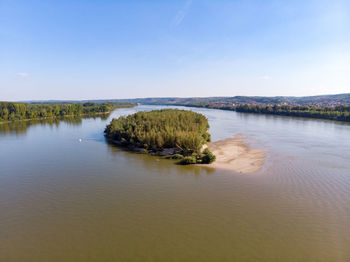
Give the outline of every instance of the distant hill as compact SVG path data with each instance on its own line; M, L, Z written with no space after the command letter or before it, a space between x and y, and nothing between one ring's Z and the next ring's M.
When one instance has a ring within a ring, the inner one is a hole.
M201 97L183 98L175 97L153 98L116 99L94 100L84 100L80 101L72 100L67 100L33 101L26 101L29 102L33 102L38 103L43 102L47 103L50 102L55 103L60 102L60 103L64 102L75 103L79 102L83 103L88 101L91 102L101 103L106 102L133 102L151 105L203 105L207 104L224 106L225 105L239 104L266 105L282 104L287 105L296 105L319 106L327 106L350 105L350 93L345 94L327 95L297 97L289 96L263 97L264 96L245 96L223 97Z
M244 104L273 104L296 105L321 106L329 106L346 105L350 105L350 93L346 94L328 95L312 96L298 97L282 96L272 97L250 96L219 97L189 98L178 98L174 97L160 98L148 98L128 99L118 100L116 101L135 102L143 104L158 105L193 105L214 104L221 105Z

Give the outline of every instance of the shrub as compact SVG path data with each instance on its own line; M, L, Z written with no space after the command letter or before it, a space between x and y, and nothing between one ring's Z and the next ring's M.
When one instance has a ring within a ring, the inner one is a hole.
M176 154L172 155L168 158L173 159L177 159L177 160L185 158L184 157L184 156L180 154Z
M204 164L209 164L215 161L216 159L216 157L207 147L203 152L201 156L201 163Z
M185 157L178 162L179 164L183 165L196 164L197 162L196 158L193 156L187 156Z

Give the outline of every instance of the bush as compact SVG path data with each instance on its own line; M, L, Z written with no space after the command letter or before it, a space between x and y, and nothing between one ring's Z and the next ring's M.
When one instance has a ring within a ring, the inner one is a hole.
M201 158L201 163L204 164L209 164L215 161L216 160L216 156L207 148L203 151Z
M184 158L184 156L180 154L176 154L169 156L170 159L174 159L179 160Z
M196 164L197 162L196 158L193 156L187 156L185 157L178 162L179 164L183 165Z

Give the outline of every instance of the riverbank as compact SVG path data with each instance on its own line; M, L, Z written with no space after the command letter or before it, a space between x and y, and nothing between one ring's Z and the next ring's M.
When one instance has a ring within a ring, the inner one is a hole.
M87 117L91 116L92 117L100 115L106 115L111 113L111 111L107 111L109 112L99 112L86 114L68 115L59 116L43 117L27 119L19 119L7 121L0 121L0 124L5 124L17 122L30 121L37 121L51 119L56 119L72 117Z
M246 104L246 103L234 105L230 104L223 104L193 103L195 104L187 103L169 103L149 104L145 103L145 105L153 105L176 106L180 106L198 108L214 109L237 112L240 113L258 114L267 115L274 115L286 117L293 117L309 119L317 119L341 122L350 122L350 106L345 104L336 106L308 106L296 105L294 106L290 105L272 104L274 105L266 104Z
M265 150L250 148L244 140L244 137L240 135L236 135L235 137L222 140L215 142L211 142L206 145L212 153L216 156L216 161L211 164L204 165L204 166L213 168L222 169L233 171L239 173L251 173L259 171L263 166L265 162L266 154Z
M56 118L68 116L85 116L103 114L107 114L116 109L121 108L130 108L137 105L134 103L107 102L101 103L88 102L82 103L63 103L65 102L57 103L29 103L7 102L0 102L0 122L6 123L18 121L25 121L45 119Z

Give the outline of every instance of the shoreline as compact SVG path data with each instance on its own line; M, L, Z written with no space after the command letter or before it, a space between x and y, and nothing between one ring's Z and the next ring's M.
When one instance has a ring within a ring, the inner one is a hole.
M199 165L206 167L232 171L243 174L252 173L261 170L265 162L267 150L250 148L242 135L236 135L232 138L228 138L214 142L209 142L207 146L211 152L212 151L216 157L216 161L211 164Z
M350 123L350 120L342 120L338 119L326 118L314 116L294 115L282 114L270 113L266 113L250 112L238 111L231 108L220 107L210 106L207 107L205 106L193 104L142 104L140 105L161 106L179 106L191 108L210 109L220 110L246 114L264 115L267 116L276 116L280 117L293 118L309 120L317 120L330 121L339 123L343 123L347 124Z
M81 117L88 116L103 115L111 113L113 111L109 111L107 112L98 112L90 114L86 114L70 115L57 116L45 117L36 118L28 119L22 119L6 121L0 121L0 124L12 123L16 122L27 121L31 121L42 120L53 119L69 117Z
M176 148L166 148L162 150L157 151L144 149L145 148L137 147L136 145L128 144L123 144L121 141L109 138L105 136L105 138L107 141L107 142L111 143L128 151L136 153L145 154L153 156L157 156L168 157L180 153L180 150Z
M265 162L267 150L250 148L242 135L235 135L234 137L221 140L214 142L210 142L204 145L202 149L208 148L216 157L216 161L210 164L194 164L195 166L225 170L243 174L253 173L261 170ZM159 151L146 151L145 149L130 145L124 145L119 141L107 138L106 138L108 142L123 148L126 150L136 153L147 154L153 156L167 157L179 153L176 148L170 148Z

